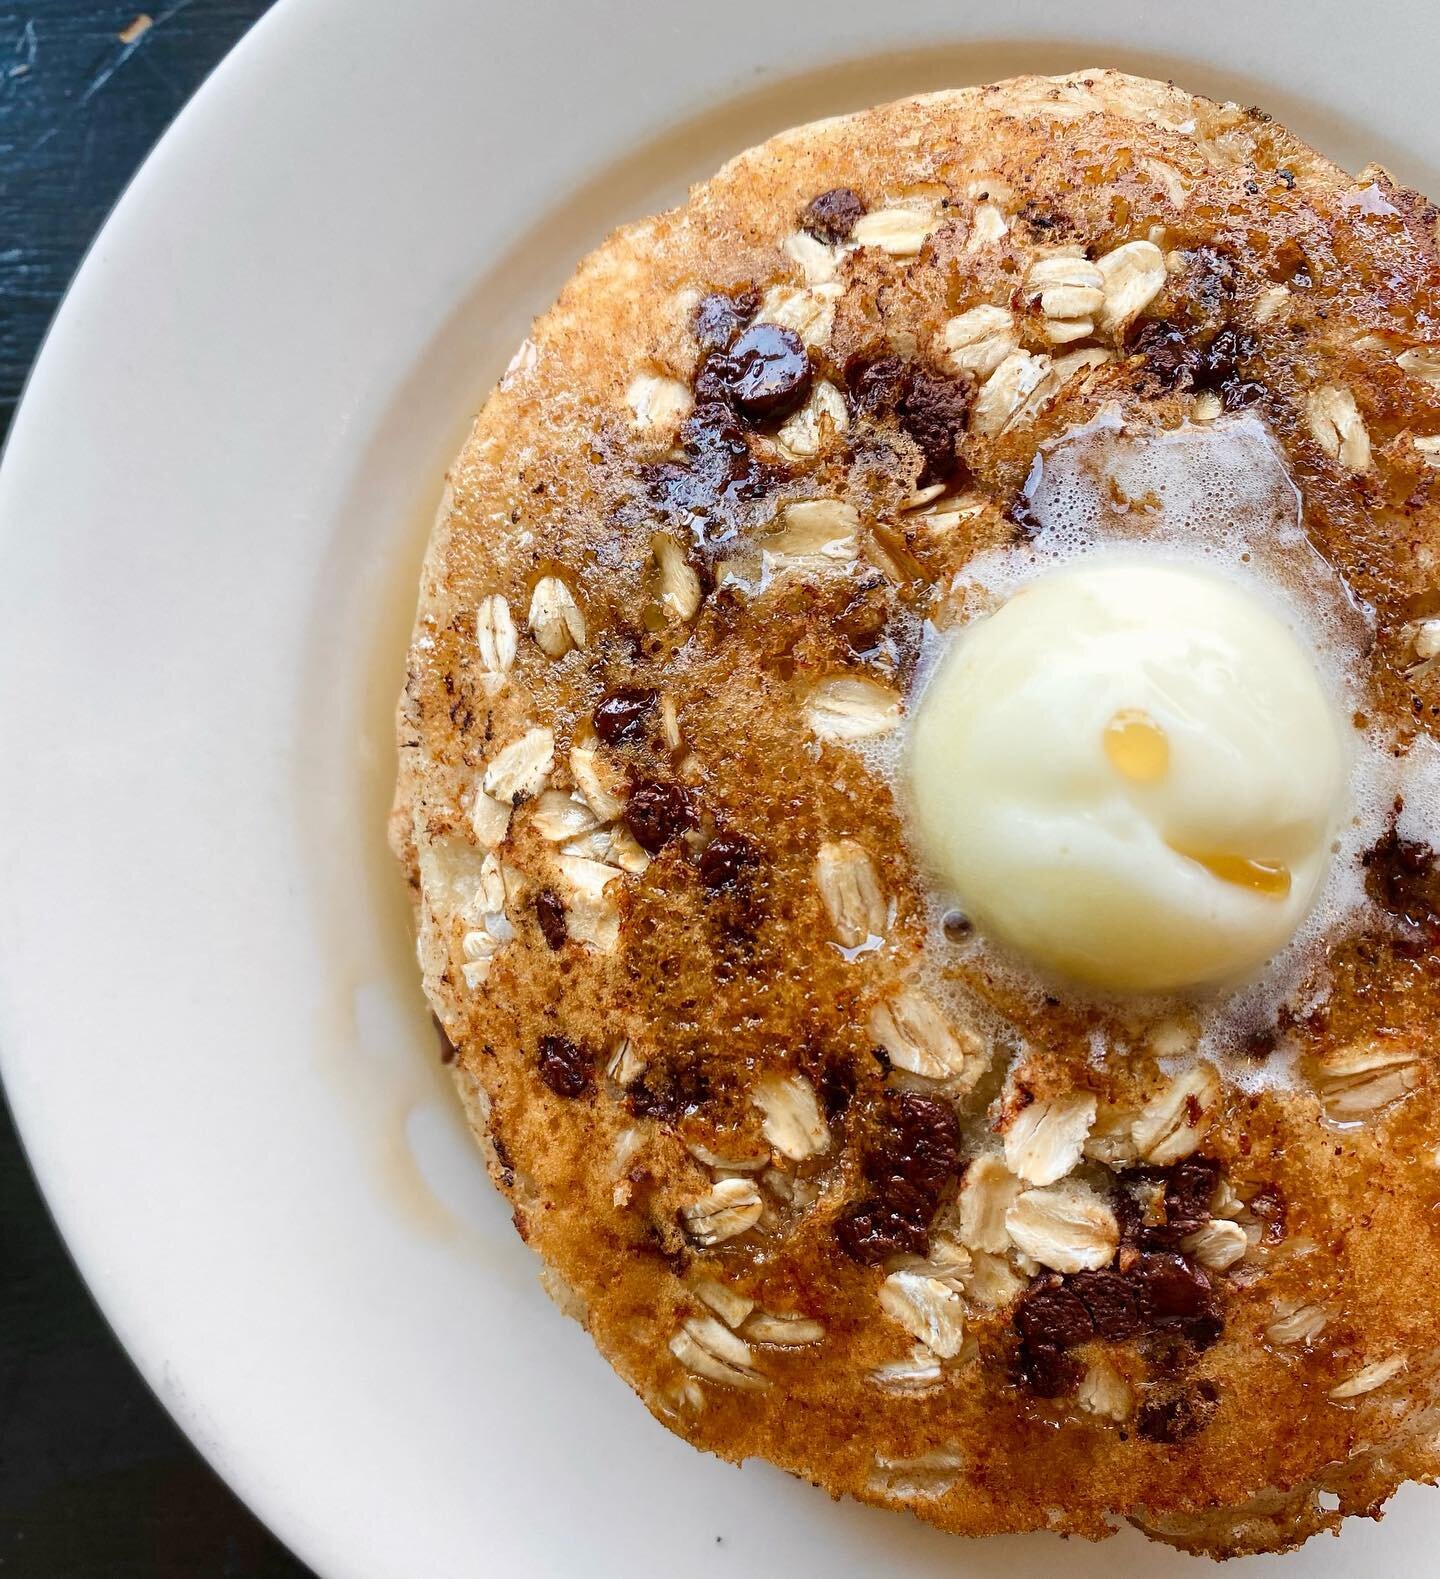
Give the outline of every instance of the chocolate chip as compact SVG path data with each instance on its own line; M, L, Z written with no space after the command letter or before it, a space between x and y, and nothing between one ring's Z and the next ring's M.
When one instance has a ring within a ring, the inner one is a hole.
M1194 387L1203 365L1203 353L1199 347L1191 344L1185 333L1175 325L1165 320L1155 319L1140 322L1131 350L1144 357L1146 371L1164 390L1186 390Z
M671 1087L662 1083L652 1083L643 1076L629 1087L627 1098L630 1108L637 1116L664 1119L674 1118L682 1111L682 1107Z
M817 1084L820 1097L827 1118L833 1122L847 1111L854 1097L856 1086L855 1072L847 1060L831 1059L822 1067Z
M841 1249L851 1259L863 1265L878 1265L893 1256L902 1254L923 1255L929 1250L929 1223L907 1212L903 1204L883 1197L873 1197L847 1209L835 1222L835 1235Z
M547 1035L540 1039L538 1051L538 1071L543 1082L558 1095L568 1098L576 1098L592 1090L594 1084L593 1057L589 1052L563 1036Z
M1400 836L1393 822L1385 835L1362 856L1367 894L1374 902L1399 919L1413 926L1429 929L1440 923L1440 868L1435 851L1426 844Z
M727 355L716 353L707 358L697 372L694 381L694 395L697 407L721 406L735 419L730 404L732 397L732 386L739 370Z
M1206 1347L1220 1335L1222 1319L1210 1280L1201 1269L1176 1252L1143 1253L1128 1275L1136 1288L1141 1319L1149 1327L1178 1331L1198 1347Z
M713 891L729 887L736 883L747 870L758 862L760 854L757 846L743 835L732 833L721 833L716 835L699 855L697 865L701 880L705 887Z
M626 820L638 843L651 855L655 855L668 843L696 824L697 819L688 794L681 786L656 780L641 780L634 786L626 808Z
M1147 1280L1138 1285L1127 1275L1111 1269L1064 1276L1044 1273L1031 1284L1015 1307L1012 1322L1020 1341L1012 1370L1017 1381L1039 1396L1054 1397L1074 1389L1080 1373L1066 1352L1095 1338L1110 1342L1123 1342L1140 1334L1149 1323L1140 1303L1145 1288L1164 1305L1163 1319L1169 1328L1179 1326L1187 1337L1198 1320L1195 1300L1187 1301L1163 1282L1169 1267L1147 1266ZM1166 1258L1150 1257L1152 1263Z
M564 905L552 889L544 888L537 892L534 903L538 924L546 942L552 950L560 950L567 940L568 935Z
M910 1091L887 1095L877 1132L862 1159L862 1170L875 1189L875 1195L847 1211L837 1223L836 1232L842 1250L852 1258L869 1265L898 1253L924 1254L929 1244L929 1227L945 1187L956 1171L959 1152L959 1127L953 1108L940 1100Z
M937 1200L945 1184L955 1172L959 1154L959 1127L953 1108L944 1101L907 1090L891 1097L886 1106L885 1126L874 1149L866 1156L865 1173L876 1182L898 1178L925 1196Z
M623 687L609 694L595 707L593 721L596 733L602 742L609 746L636 740L642 736L646 716L657 702L657 693L653 688Z
M779 421L803 402L809 391L813 371L808 352L798 334L787 326L763 323L749 326L735 339L717 372L723 388L738 411L752 422ZM706 369L723 359L711 357Z
M850 404L856 413L876 417L893 415L922 452L921 485L949 478L960 469L958 446L963 435L970 399L968 384L892 354L878 355L861 354L851 358L846 367L846 381Z
M1074 1347L1094 1337L1094 1323L1088 1308L1078 1294L1056 1275L1039 1278L1017 1303L1013 1321L1026 1345L1032 1348L1062 1349Z
M921 449L923 466L919 481L922 486L951 477L959 466L958 446L964 431L969 402L969 388L961 381L934 373L923 367L912 368L897 408L900 424Z
M853 358L846 365L845 376L850 402L856 412L874 416L894 412L904 394L907 382L907 365L899 356L887 355L875 357L861 355Z
M682 447L696 459L726 458L728 471L736 463L749 460L749 446L746 431L723 398L700 401L682 426L680 435Z
M1065 1396L1077 1388L1083 1375L1083 1366L1076 1356L1057 1348L1020 1344L1012 1368L1013 1379L1035 1396L1048 1399Z
M713 292L703 297L696 307L692 321L693 331L700 345L707 351L725 351L741 328L753 317L759 306L759 298L755 291L748 289L733 296L722 292Z
M1240 380L1240 364L1255 355L1258 345L1256 338L1249 331L1226 323L1218 330L1202 353L1201 380L1206 386L1223 390L1228 385Z
M632 1112L637 1116L670 1120L697 1109L710 1097L710 1082L703 1068L695 1065L683 1065L677 1068L662 1071L648 1070L628 1089L627 1100Z
M1068 1280L1068 1285L1085 1306L1097 1336L1108 1341L1122 1342L1136 1335L1141 1329L1141 1322L1135 1293L1124 1277L1112 1270L1078 1273Z
M1204 1307L1209 1281L1181 1255L1161 1252L1143 1255L1130 1274L1137 1288L1142 1316L1148 1322L1157 1326L1170 1325L1194 1315Z
M1215 1400L1204 1397L1198 1389L1193 1393L1184 1393L1146 1402L1137 1413L1136 1430L1144 1440L1162 1444L1174 1444L1195 1434L1206 1426L1216 1411Z
M773 474L750 454L746 431L728 402L728 385L717 379L720 395L699 401L689 418L682 425L680 439L687 461L665 461L646 468L643 474L656 510L663 518L688 520L692 530L700 528L706 541L725 541L741 523L744 502L763 496Z
M1225 384L1220 391L1220 398L1223 409L1229 412L1248 408L1260 402L1265 396L1267 392L1264 385L1256 381L1244 380L1238 380Z
M1210 1204L1219 1180L1219 1164L1210 1159L1193 1157L1174 1165L1166 1174L1164 1201L1167 1227L1183 1235L1194 1231L1210 1219Z
M865 205L855 192L847 187L836 187L821 193L812 200L801 216L801 226L823 242L833 244L848 240L856 224L866 211Z

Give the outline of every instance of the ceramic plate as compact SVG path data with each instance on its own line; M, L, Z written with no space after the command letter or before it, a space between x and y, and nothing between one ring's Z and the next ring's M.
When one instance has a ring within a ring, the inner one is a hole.
M1440 126L1432 112L1440 18L1430 5L1089 0L1085 6L916 0L906 6L727 0L726 4L284 0L217 71L139 174L82 268L37 367L0 473L0 1034L7 1087L45 1193L92 1290L152 1385L212 1463L323 1576L786 1574L1034 1575L1189 1574L1196 1564L1127 1534L1097 1550L1032 1536L971 1545L882 1512L841 1504L760 1464L735 1471L663 1432L548 1300L455 1115L418 988L405 897L382 844L392 769L391 722L425 530L448 456L529 321L609 227L678 198L686 182L783 126L910 92L1029 71L1112 64L1267 108L1352 169L1374 157L1420 188L1440 193ZM1295 1578L1427 1568L1433 1493L1408 1491L1382 1526L1357 1525L1287 1561Z

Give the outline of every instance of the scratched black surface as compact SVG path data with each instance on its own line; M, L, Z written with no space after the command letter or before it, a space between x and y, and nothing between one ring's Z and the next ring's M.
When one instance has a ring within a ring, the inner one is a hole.
M53 1231L5 1112L0 1130L0 1577L18 1579L303 1579L308 1572L269 1536L200 1461L134 1372L95 1309ZM85 249L124 185L177 110L268 4L270 0L189 0L150 7L151 27L124 42L139 7L52 0L17 8L0 2L0 435L5 431L42 336Z

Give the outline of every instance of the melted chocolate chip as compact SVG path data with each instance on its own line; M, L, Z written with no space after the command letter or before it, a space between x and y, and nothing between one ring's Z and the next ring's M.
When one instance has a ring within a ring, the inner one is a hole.
M929 1221L907 1210L904 1203L888 1197L872 1197L846 1210L835 1222L835 1235L841 1249L851 1259L863 1265L878 1265L893 1256L902 1254L923 1255L929 1250Z
M856 412L874 416L893 412L904 395L907 381L907 365L899 356L885 355L877 358L860 356L851 359L846 368L846 381L850 402Z
M642 736L646 717L657 701L657 692L652 688L624 687L606 695L594 710L593 721L596 733L604 744L613 745L634 741Z
M893 415L922 453L922 470L919 480L922 485L951 478L961 467L958 451L970 402L968 384L892 354L879 355L859 354L846 363L846 382L850 406L858 414L875 418Z
M1083 1375L1083 1366L1075 1356L1058 1348L1043 1346L1033 1347L1022 1343L1017 1350L1012 1370L1013 1379L1035 1396L1048 1399L1065 1396L1077 1388Z
M660 1072L648 1071L629 1087L627 1100L632 1112L637 1116L671 1120L700 1107L710 1096L709 1079L702 1068L688 1065Z
M749 463L749 443L745 429L723 397L713 397L699 402L682 425L680 435L682 448L696 460L705 461L724 460L727 474L732 472L737 464Z
M763 496L770 474L751 455L745 429L725 399L712 397L699 402L681 429L681 445L688 458L684 463L666 461L645 469L644 476L656 509L667 519L687 520L692 527L703 526L705 541L722 541L729 537L740 520L744 502Z
M1038 1349L1061 1349L1075 1347L1094 1336L1094 1320L1082 1298L1057 1275L1039 1278L1025 1293L1016 1307L1014 1323L1026 1345Z
M558 1095L573 1099L592 1091L594 1083L593 1055L565 1037L548 1034L540 1039L538 1051L538 1072L543 1082Z
M1202 357L1202 381L1208 387L1222 390L1240 380L1240 364L1254 356L1258 347L1257 339L1249 331L1226 323L1216 333L1205 348Z
M641 780L634 786L626 808L626 820L638 843L651 855L657 854L668 843L696 824L697 819L688 794L681 786L656 780Z
M1108 1342L1124 1342L1144 1334L1156 1335L1178 1346L1180 1339L1197 1349L1208 1346L1220 1334L1221 1317L1215 1293L1206 1274L1180 1254L1166 1251L1139 1253L1123 1252L1120 1267L1069 1275L1043 1274L1035 1279L1016 1304L1011 1321L1020 1341L1013 1369L1015 1379L1041 1396L1052 1397L1074 1385L1071 1368L1060 1361L1065 1352L1095 1338Z
M827 1119L833 1122L847 1111L854 1097L856 1086L856 1077L853 1069L847 1061L833 1058L822 1067L818 1081L818 1090Z
M862 1161L863 1171L876 1193L848 1211L837 1221L836 1232L842 1250L853 1259L870 1265L898 1253L924 1254L929 1244L929 1228L945 1187L956 1171L959 1152L959 1127L952 1107L941 1101L915 1092L888 1093L878 1130Z
M1210 1219L1210 1204L1218 1184L1220 1171L1219 1164L1210 1159L1193 1157L1174 1165L1165 1176L1165 1196L1166 1226L1183 1235L1193 1232Z
M1362 858L1367 893L1377 905L1412 926L1432 929L1440 922L1440 872L1436 852L1424 843L1401 837L1393 822L1388 831Z
M1144 320L1140 325L1131 350L1145 358L1146 372L1165 390L1186 390L1194 387L1203 364L1203 353L1199 347L1191 344L1186 334L1174 324L1164 320Z
M936 374L923 367L912 367L897 409L901 426L917 444L923 457L923 466L919 481L922 486L951 477L959 466L958 446L964 432L969 400L968 387L958 380Z
M1246 409L1260 402L1265 396L1267 392L1264 385L1255 381L1238 379L1222 386L1220 393L1222 408L1228 412Z
M743 835L732 833L718 833L698 856L697 866L701 880L705 887L713 891L733 886L760 858L759 848Z
M821 193L812 200L801 216L801 226L823 242L833 244L848 240L856 224L866 211L865 205L854 191L847 187L836 187Z
M692 328L701 347L708 351L725 351L741 328L753 317L759 306L758 293L748 289L732 296L719 291L708 294L697 304L692 321Z
M960 1158L960 1127L951 1104L915 1091L903 1091L891 1105L891 1139L886 1151L886 1170L896 1171L912 1187L938 1199Z
M737 337L724 358L712 357L701 372L708 374L713 367L721 389L742 416L755 423L781 420L803 402L809 391L813 372L809 354L798 334L787 326L763 323L749 326ZM702 386L697 382L697 398Z
M1015 1381L1040 1397L1054 1397L1073 1390L1079 1380L1082 1368L1065 1352L1096 1338L1119 1343L1137 1335L1143 1328L1136 1293L1124 1275L1110 1269L1065 1276L1044 1273L1029 1286L1015 1307L1012 1322L1020 1340L1012 1370Z
M1138 1434L1147 1441L1164 1444L1174 1444L1195 1434L1206 1426L1214 1415L1216 1407L1214 1399L1205 1397L1198 1388L1192 1393L1180 1394L1146 1402L1138 1412L1136 1426Z
M1109 1341L1122 1342L1138 1334L1141 1329L1141 1320L1135 1292L1122 1275L1110 1270L1078 1273L1069 1280L1069 1286L1083 1303L1090 1316L1096 1336Z
M538 924L546 942L552 950L560 950L567 940L568 934L564 904L552 890L546 888L538 891L535 898L535 908Z
M723 407L732 421L738 421L731 405L733 383L738 375L738 369L728 355L718 353L711 355L702 365L694 378L694 389L695 399L698 407L713 405Z
M1152 1252L1142 1254L1128 1275L1136 1288L1141 1319L1147 1327L1178 1331L1198 1347L1206 1347L1219 1336L1223 1324L1210 1280L1200 1268L1178 1253Z
M1219 393L1222 408L1228 411L1243 410L1261 401L1267 395L1264 385L1243 376L1242 365L1256 354L1259 341L1247 330L1230 323L1223 324L1204 344L1191 333L1163 320L1151 320L1141 324L1132 349L1146 358L1146 371L1166 390L1196 389Z

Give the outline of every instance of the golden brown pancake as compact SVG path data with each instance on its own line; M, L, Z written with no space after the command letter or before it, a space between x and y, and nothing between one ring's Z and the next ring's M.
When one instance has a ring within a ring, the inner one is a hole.
M1435 728L1439 637L1440 296L1433 206L1374 167L1351 177L1261 114L1111 71L933 94L791 131L737 157L676 210L621 229L590 257L520 349L455 462L429 547L399 721L400 773L392 839L415 887L421 968L473 1126L549 1288L664 1425L729 1460L758 1455L823 1486L969 1535L1042 1528L1101 1538L1125 1518L1170 1544L1218 1555L1286 1549L1438 1471L1440 1115L1434 1078L1439 890L1432 852L1390 808L1365 831L1364 895L1293 982L1221 1049L1196 1039L1194 1004L1143 1007L1039 988L944 923L875 744L904 728L929 627L952 620L951 584L978 554L1026 544L1035 457L1107 411L1136 433L1259 422L1300 493L1308 543L1364 616L1363 724L1405 767Z

